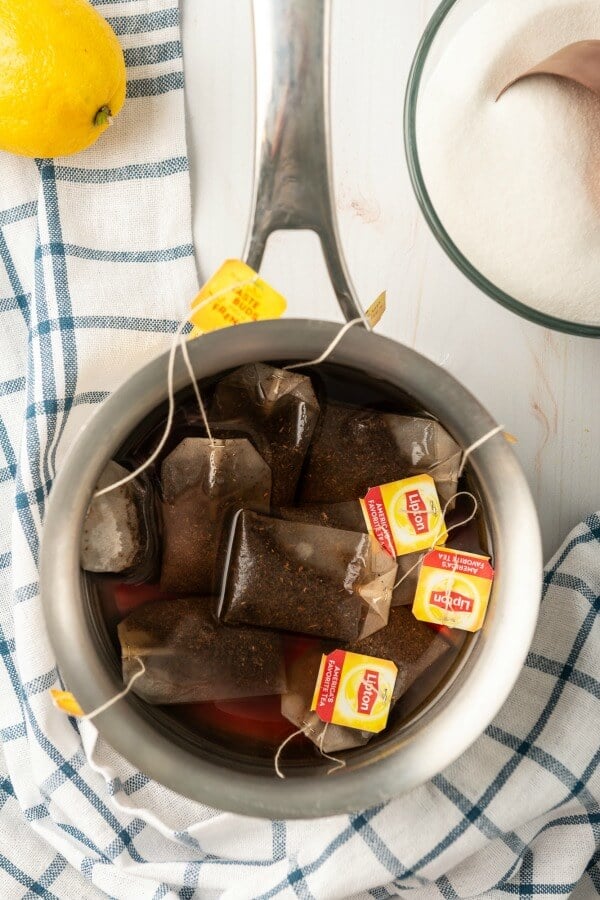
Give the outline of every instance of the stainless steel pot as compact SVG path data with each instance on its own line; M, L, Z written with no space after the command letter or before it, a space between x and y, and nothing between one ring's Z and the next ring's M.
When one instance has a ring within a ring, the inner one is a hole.
M514 687L533 636L541 591L542 560L538 523L526 480L510 447L499 434L471 456L470 473L483 501L497 572L485 627L467 649L442 693L407 724L372 745L350 753L345 770L325 778L327 767L297 769L282 783L266 765L242 765L201 745L191 745L150 717L143 704L131 694L94 720L103 737L143 772L185 796L230 811L278 818L319 816L360 809L401 794L431 778L458 757L484 730ZM347 319L361 314L338 242L330 178L328 96L329 0L254 0L257 72L258 147L252 224L245 258L258 270L269 233L281 228L312 228L320 236L335 292ZM102 405L78 437L54 485L45 523L42 556L42 593L47 625L62 676L85 710L94 709L120 690L119 667L98 638L91 585L79 567L79 543L86 510L99 473L127 438L166 398L166 355L146 365ZM412 396L416 404L439 418L462 447L468 447L496 425L483 406L448 373L410 349L358 327L349 332L330 360ZM191 360L198 380L251 361L306 360L317 357L337 333L338 325L317 321L287 320L246 325L213 333L189 344ZM175 391L188 387L188 374L179 360L175 370Z

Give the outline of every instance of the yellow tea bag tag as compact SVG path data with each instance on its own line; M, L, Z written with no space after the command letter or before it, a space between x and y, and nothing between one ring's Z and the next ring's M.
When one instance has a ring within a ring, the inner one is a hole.
M342 650L336 650L322 658L311 708L323 722L354 728L375 733L382 731L386 726L398 669L393 662Z
M472 632L480 630L484 621L495 573L488 557L440 547L426 555L422 563L412 612L418 620Z
M73 694L70 692L57 689L51 689L50 692L55 707L61 711L71 716L80 717L85 714Z
M285 312L287 305L285 298L277 292L252 269L240 260L227 260L201 290L191 305L192 311L189 318L193 326L188 338L193 338L201 334L233 325L268 319L277 319ZM215 298L209 303L211 297Z
M365 313L365 316L372 328L376 326L383 316L386 310L386 291L384 290L368 308Z
M445 543L447 533L441 506L433 478L428 475L421 475L371 488L360 502L368 530L391 556L396 557L431 548L436 545Z

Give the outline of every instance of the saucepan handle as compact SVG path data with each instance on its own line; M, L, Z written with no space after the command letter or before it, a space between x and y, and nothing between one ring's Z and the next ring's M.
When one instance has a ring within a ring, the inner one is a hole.
M244 256L248 264L257 271L260 267L268 237L272 232L285 229L311 229L319 236L333 288L344 316L349 320L362 316L362 310L349 275L339 239L333 195L332 178L329 100L330 35L331 0L253 0L256 86L256 140L253 199L249 232Z

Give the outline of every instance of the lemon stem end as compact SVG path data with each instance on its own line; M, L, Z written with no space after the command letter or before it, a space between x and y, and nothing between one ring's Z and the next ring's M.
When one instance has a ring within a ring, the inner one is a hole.
M99 109L95 115L94 120L94 125L99 127L104 126L110 124L111 118L111 111L108 106L104 105Z

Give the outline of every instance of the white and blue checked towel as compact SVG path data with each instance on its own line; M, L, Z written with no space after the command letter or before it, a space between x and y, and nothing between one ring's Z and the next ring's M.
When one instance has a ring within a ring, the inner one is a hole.
M384 898L409 894L420 900L443 898L571 896L581 900L600 894L600 516L593 516L573 533L548 568L540 624L527 664L511 699L477 744L440 777L403 799L356 814L307 823L248 820L184 801L135 771L96 736L91 723L78 729L52 707L47 690L59 681L41 616L38 574L39 539L47 496L66 449L95 406L134 369L162 349L198 286L191 236L190 198L184 128L181 48L174 0L106 0L98 5L122 39L129 69L129 102L106 136L91 150L67 161L0 159L0 444L0 676L0 898L213 898Z

